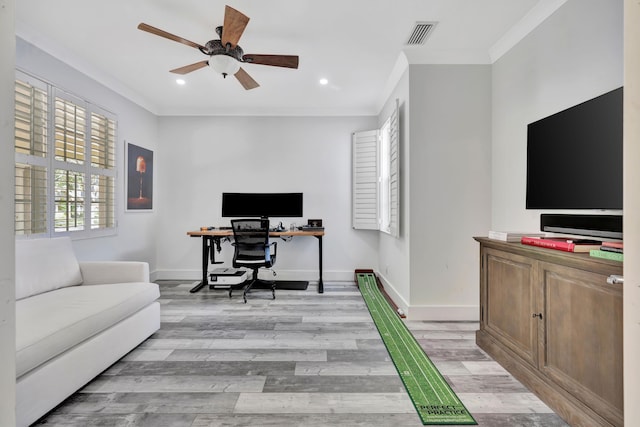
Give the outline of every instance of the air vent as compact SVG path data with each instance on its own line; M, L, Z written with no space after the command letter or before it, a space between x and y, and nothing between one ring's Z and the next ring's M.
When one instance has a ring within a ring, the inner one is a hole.
M428 37L431 33L437 23L435 22L416 22L411 34L406 44L406 45L410 46L423 45Z

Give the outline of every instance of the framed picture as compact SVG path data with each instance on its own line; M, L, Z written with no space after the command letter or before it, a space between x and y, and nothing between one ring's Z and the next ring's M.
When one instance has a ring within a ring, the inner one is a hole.
M153 210L153 169L154 171L153 151L140 147L130 143L126 143L126 211L149 211Z

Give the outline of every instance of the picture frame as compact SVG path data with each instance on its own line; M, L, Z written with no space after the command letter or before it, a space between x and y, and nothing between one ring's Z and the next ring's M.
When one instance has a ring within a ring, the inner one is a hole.
M125 207L127 212L146 212L153 211L153 194L154 172L154 164L153 151L136 145L131 143L125 142L126 145L125 150L126 157L125 161L126 169L125 195L126 199Z

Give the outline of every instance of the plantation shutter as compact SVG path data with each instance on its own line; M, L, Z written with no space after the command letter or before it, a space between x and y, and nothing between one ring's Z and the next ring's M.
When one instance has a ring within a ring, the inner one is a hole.
M16 69L15 91L14 130L15 164L14 173L15 182L14 223L16 236L40 234L52 236L56 233L72 233L77 236L101 236L115 233L117 225L115 208L117 197L116 139L117 121L115 115L89 102Z
M352 137L352 227L355 229L364 229L375 230L379 229L378 218L378 148L379 130L371 130L367 131L355 132Z
M15 195L14 204L15 208L14 223L15 233L22 235L42 234L47 232L47 157L49 148L47 143L48 133L48 93L45 85L41 85L26 76L21 76L15 82L14 136L15 158Z
M106 115L92 112L90 124L91 144L91 162L90 166L91 178L90 223L92 229L105 229L115 227L115 131L115 121Z
M399 208L400 204L399 195L399 124L399 100L396 98L396 105L390 117L390 166L389 170L390 194L390 224L389 231L392 236L399 237L399 228L400 216Z
M354 229L360 229L379 230L394 237L399 237L400 225L400 176L399 99L396 99L395 105L389 117L380 129L367 131L355 132L352 137L352 225Z
M47 233L47 169L43 166L21 163L15 163L15 217L14 221L15 233L20 235Z
M115 161L115 144L116 122L112 115L93 104L56 88L54 115L55 121L55 158L54 183L55 187L54 210L54 232L75 232L91 230L104 230L115 229L115 180L116 176Z
M86 196L91 194L85 173L87 157L87 109L82 100L60 90L56 89L54 104L54 196L53 200L54 220L54 232L82 231L86 229L86 211L85 204Z

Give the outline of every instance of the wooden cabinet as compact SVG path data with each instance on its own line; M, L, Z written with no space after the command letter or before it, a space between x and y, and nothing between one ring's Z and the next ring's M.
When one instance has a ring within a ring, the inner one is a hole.
M475 238L480 244L480 329L476 335L476 343L543 400L572 426L623 426L622 317L622 284L607 284L607 277L613 274L622 275L622 263L594 258L586 254L570 253L554 250L481 238Z

